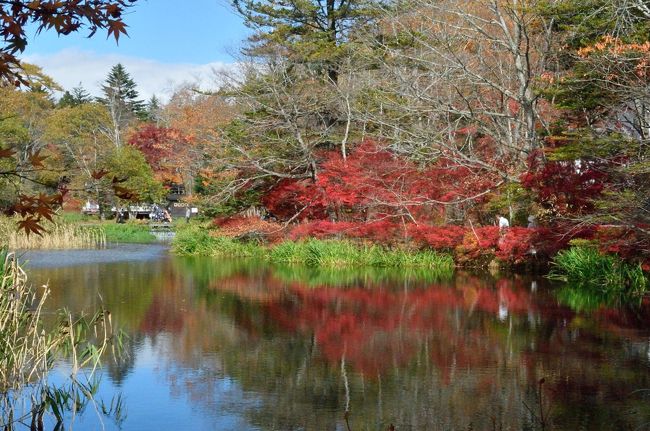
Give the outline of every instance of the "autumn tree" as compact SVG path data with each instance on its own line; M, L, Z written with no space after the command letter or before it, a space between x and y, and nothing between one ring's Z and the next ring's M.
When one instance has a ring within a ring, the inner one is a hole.
M239 109L233 102L222 95L198 92L191 85L183 85L176 89L170 99L161 112L161 127L165 127L169 130L173 130L174 153L168 166L175 165L175 181L179 181L184 185L186 193L191 195L197 187L201 187L211 182L224 167L224 156L225 150L223 128L227 126L235 117Z
M187 170L183 166L187 160L187 156L192 144L191 140L182 132L176 129L158 126L150 123L145 123L132 134L129 139L129 145L135 147L144 155L145 159L156 175L160 180L166 183L175 183L184 184L184 174Z
M58 167L60 172L67 177L66 185L72 195L78 198L96 200L99 194L98 185L92 177L93 173L103 169L108 155L113 147L111 136L112 125L108 109L95 101L71 106L66 106L50 111L45 118L43 130L43 140L55 149L55 153L60 155L58 159Z
M634 249L636 257L650 255L650 232L646 227L650 221L647 210L650 199L648 160L650 139L650 37L647 11L648 3L643 1L597 1L581 2L565 0L541 8L539 12L553 21L555 34L552 53L554 68L545 78L548 82L542 94L559 110L559 117L546 139L548 148L544 155L537 155L525 180L536 191L544 208L560 221L586 228L605 225L614 230L610 238L618 241L618 249Z
M4 42L0 50L0 85L3 89L10 86L30 86L37 91L40 83L28 80L29 73L20 62L17 55L23 52L28 42L26 31L27 25L34 25L37 32L52 30L61 35L66 35L86 29L90 37L102 28L118 40L121 34L126 34L126 25L123 20L123 13L134 4L136 0L97 0L89 1L66 0L62 1L20 1L0 2L0 36ZM40 223L43 219L51 219L54 209L62 200L62 194L42 194L38 196L20 195L12 210L24 217L19 226L28 232L39 232L43 229ZM43 157L37 152L30 153L27 164L19 157L14 159L15 150L3 141L0 148L0 161L4 164L9 164L0 173L0 181L12 181L16 178L33 181L32 172L43 168Z

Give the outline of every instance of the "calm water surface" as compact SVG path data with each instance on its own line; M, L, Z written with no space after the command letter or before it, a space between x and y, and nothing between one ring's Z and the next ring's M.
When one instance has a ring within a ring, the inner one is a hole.
M275 267L258 262L172 257L160 246L124 246L114 249L90 251L32 252L24 256L34 283L49 282L52 292L50 307L92 311L102 303L112 311L113 322L131 336L125 356L118 360L107 357L99 395L107 399L120 392L125 399L126 417L120 421L102 417L89 408L66 424L77 430L113 429L134 430L348 430L343 414L349 410L349 430L385 430L393 423L397 430L513 430L539 429L540 398L538 380L545 378L540 401L551 430L650 430L650 362L650 318L647 310L626 311L602 308L580 314L561 304L553 290L540 278L514 276L500 279L459 274L454 280L436 281L423 271L319 270L296 267Z

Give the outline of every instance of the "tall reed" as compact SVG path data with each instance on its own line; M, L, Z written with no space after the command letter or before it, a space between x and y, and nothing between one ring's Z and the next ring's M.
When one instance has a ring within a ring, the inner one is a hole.
M121 337L113 333L109 313L103 310L92 316L75 316L63 310L58 311L58 322L50 329L43 323L43 311L49 292L48 286L42 286L38 291L30 286L26 275L17 262L14 254L0 251L0 429L12 429L15 423L30 418L35 429L42 429L43 415L51 414L58 423L62 423L66 409L81 407L84 403L92 402L96 384L92 376L103 354L113 347L121 346ZM72 376L66 387L49 385L47 378L55 359L60 355L64 355L72 365ZM113 402L114 409L121 409L119 405ZM86 378L81 378L82 371Z
M17 220L12 218L0 217L0 245L13 249L58 249L93 248L106 245L106 235L102 226L84 226L62 222L54 223L45 223L46 232L41 235L32 234L28 235L23 231L17 229Z

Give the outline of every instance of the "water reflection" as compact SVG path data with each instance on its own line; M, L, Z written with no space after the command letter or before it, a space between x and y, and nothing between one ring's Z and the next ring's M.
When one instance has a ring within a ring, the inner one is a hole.
M550 420L550 429L643 429L650 421L650 403L638 389L650 388L650 320L647 313L602 309L581 315L559 305L542 280L515 276L497 280L462 274L449 281L432 280L426 273L373 270L341 271L269 266L261 262L159 257L151 259L32 269L32 275L40 281L49 280L53 290L53 305L79 310L97 306L99 294L116 322L132 336L129 359L109 364L106 373L111 382L104 390L122 389L129 411L121 429L168 429L175 425L183 429L346 430L343 414L349 408L351 430L385 430L393 423L397 430L540 429L540 408ZM537 382L545 376L540 406Z

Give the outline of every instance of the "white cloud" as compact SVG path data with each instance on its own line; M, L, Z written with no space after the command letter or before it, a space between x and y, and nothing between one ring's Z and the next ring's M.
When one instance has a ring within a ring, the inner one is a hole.
M43 71L66 89L70 89L80 84L95 96L101 95L101 84L106 77L111 67L121 62L137 84L139 93L143 99L148 99L154 94L162 100L166 102L176 86L187 82L198 83L201 88L216 88L215 71L236 69L236 65L232 63L215 62L206 64L185 64L163 63L159 61L116 54L99 54L92 51L85 51L73 48L64 50L51 54L33 54L23 57L23 61L41 66Z

